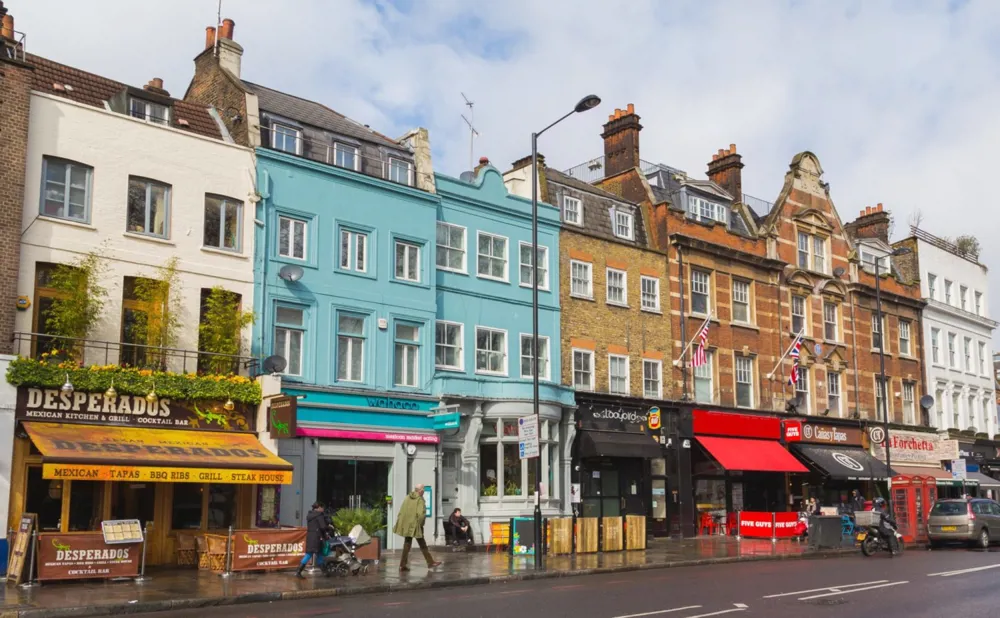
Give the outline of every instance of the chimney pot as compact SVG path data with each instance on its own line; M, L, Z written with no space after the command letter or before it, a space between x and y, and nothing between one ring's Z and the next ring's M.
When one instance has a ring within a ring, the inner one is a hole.
M223 20L220 33L220 38L232 40L233 39L235 22L231 19L227 18Z
M873 210L872 207L868 206L866 208L866 213L864 214L868 215L872 214Z
M734 143L731 143L729 149L730 147L730 154L736 154L737 151L736 146Z
M14 39L14 17L8 13L3 15L2 20L0 23L0 38Z
M634 114L634 104L630 103L627 106L627 113L630 114Z
M614 114L609 114L609 122L613 121L615 118Z
M206 29L206 38L205 49L211 48L215 45L216 29L214 26L207 26Z
M878 203L877 206L877 212L882 212L883 210L883 205L882 203Z
M726 151L723 149L719 149L717 154L720 158L726 154Z
M859 211L859 217L865 215L865 210L863 209Z
M149 85L157 89L163 89L163 82L162 78L155 77L149 81Z

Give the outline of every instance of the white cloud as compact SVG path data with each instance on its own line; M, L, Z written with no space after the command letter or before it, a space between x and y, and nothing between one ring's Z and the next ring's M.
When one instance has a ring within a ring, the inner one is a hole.
M528 153L530 132L546 125L591 91L605 98L599 110L569 119L542 139L540 148L552 166L569 167L601 153L600 128L610 110L633 102L643 119L642 156L702 175L712 153L734 141L744 155L746 192L773 201L792 155L807 148L820 156L843 220L851 220L864 205L882 202L894 213L898 235L914 208L923 211L925 228L940 235L979 234L987 265L999 262L1000 246L985 236L1000 220L989 199L991 164L1000 145L1000 123L996 118L1000 48L992 35L1000 24L1000 5L992 2L849 2L789 1L724 2L635 0L623 4L586 0L511 0L506 2L342 0L224 0L223 14L236 20L236 40L245 47L244 77L322 102L385 133L397 136L418 122L430 129L438 170L455 175L468 165L468 134L459 115L465 111L460 90L476 101L476 123L481 131L475 156L486 155L500 168ZM204 38L204 27L215 22L214 0L175 0L168 9L138 8L135 1L7 0L33 52L136 85L160 75L173 94L182 96Z

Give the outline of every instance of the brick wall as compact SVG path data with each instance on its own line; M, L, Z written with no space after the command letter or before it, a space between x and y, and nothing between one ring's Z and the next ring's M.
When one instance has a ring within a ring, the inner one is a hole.
M0 58L0 142L3 146L0 150L0 353L11 353L20 258L20 233L22 229L22 212L23 208L32 70L28 66Z
M663 314L640 310L640 282L642 274L659 278L661 310L667 306L666 255L565 229L560 233L560 268L565 280L560 287L561 303L563 384L573 384L573 348L587 349L595 351L595 391L609 392L608 354L628 355L630 362L630 395L642 397L643 393L643 358L661 360L663 367L663 398L670 398L672 394L669 386L671 333L670 322ZM593 275L593 301L573 297L570 292L571 259L591 263ZM609 266L627 271L627 308L610 305L606 302L606 270Z
M195 60L195 74L184 98L185 100L215 107L218 111L235 143L245 146L251 146L248 125L249 125L246 104L246 94L234 76L224 71L219 65L210 48L206 49ZM239 113L241 120L234 123L234 111Z

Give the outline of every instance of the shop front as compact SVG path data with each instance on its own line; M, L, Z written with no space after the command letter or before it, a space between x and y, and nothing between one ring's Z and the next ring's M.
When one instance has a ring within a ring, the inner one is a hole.
M693 414L693 430L698 447L691 452L694 499L697 512L697 525L700 533L711 533L729 529L733 514L738 511L781 512L789 510L790 504L789 474L809 472L781 443L782 431L781 420L776 417L694 409Z
M806 463L810 471L806 474L793 476L793 501L799 503L814 497L822 507L835 507L842 511L848 510L852 491L856 490L868 500L878 495L886 495L886 482L889 476L885 464L873 458L863 447L863 430L857 426L845 426L815 422L805 419L783 420L784 439L793 453Z
M965 461L966 479L966 493L978 497L997 499L1000 495L1000 481L990 474L1000 471L1000 463L997 459L998 450L994 442L985 440L967 441L958 439L959 456Z
M668 512L665 442L661 435L662 413L658 407L645 408L580 397L578 401L577 422L579 429L574 455L574 468L580 487L580 502L577 506L577 515L584 517L616 517L628 515L641 515L647 518L647 532L658 536L667 535L669 517L676 515Z
M108 520L137 520L147 532L147 564L176 564L179 538L212 532L223 533L229 528L273 527L277 525L279 488L292 482L292 466L262 445L255 434L257 407L238 403L201 400L196 401L52 389L18 388L11 480L9 527L16 527L23 514L33 514L39 533L94 534Z
M425 484L425 498L434 515L438 513L440 481L437 473L440 438L439 430L458 426L458 414L442 414L437 399L413 396L391 396L381 393L341 392L318 388L295 387L282 389L286 400L295 400L294 427L285 437L278 436L278 453L294 466L292 486L281 497L281 521L284 525L301 526L311 505L318 500L333 510L344 508L380 509L385 522L390 528L398 506L414 485ZM380 535L384 547L391 549L401 542L383 531ZM433 538L436 531L428 524L424 535Z
M890 429L888 436L893 477L928 477L936 479L938 499L953 497L960 497L963 493L963 480L953 477L952 473L944 468L943 464L959 458L959 448L957 440L947 438L947 434ZM872 455L881 462L885 462L886 456L884 435L881 427L871 427L869 431Z

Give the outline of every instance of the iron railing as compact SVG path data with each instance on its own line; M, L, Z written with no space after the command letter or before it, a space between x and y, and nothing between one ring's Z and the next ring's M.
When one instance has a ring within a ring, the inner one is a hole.
M910 229L910 234L938 248L951 253L975 264L979 265L979 257L976 253L959 248L954 242L938 237L923 230L911 224Z
M766 217L770 212L773 207L773 203L744 193L742 196L743 203L752 209L759 217Z
M294 146L294 153L290 149L275 147L276 127L261 127L263 146L268 149L300 157L398 184L417 188L416 177L421 177L433 181L433 175L426 172L417 171L415 162L405 158L392 156L388 154L378 157L363 154L361 148L357 148L349 157L345 156L342 161L352 160L354 167L338 162L338 147L343 148L345 144L340 144L305 138L300 131L297 136L292 136L287 133L280 134L280 141ZM393 160L406 165L405 173L401 173L401 166L393 166Z
M0 52L5 58L21 62L25 62L25 51L26 35L22 32L14 31L14 38L10 39L0 36Z
M56 359L73 360L86 365L113 365L178 373L225 374L247 375L253 377L259 374L259 358L230 355L194 350L121 342L62 337L38 333L15 332L13 336L13 352L19 356L37 358L47 354Z

